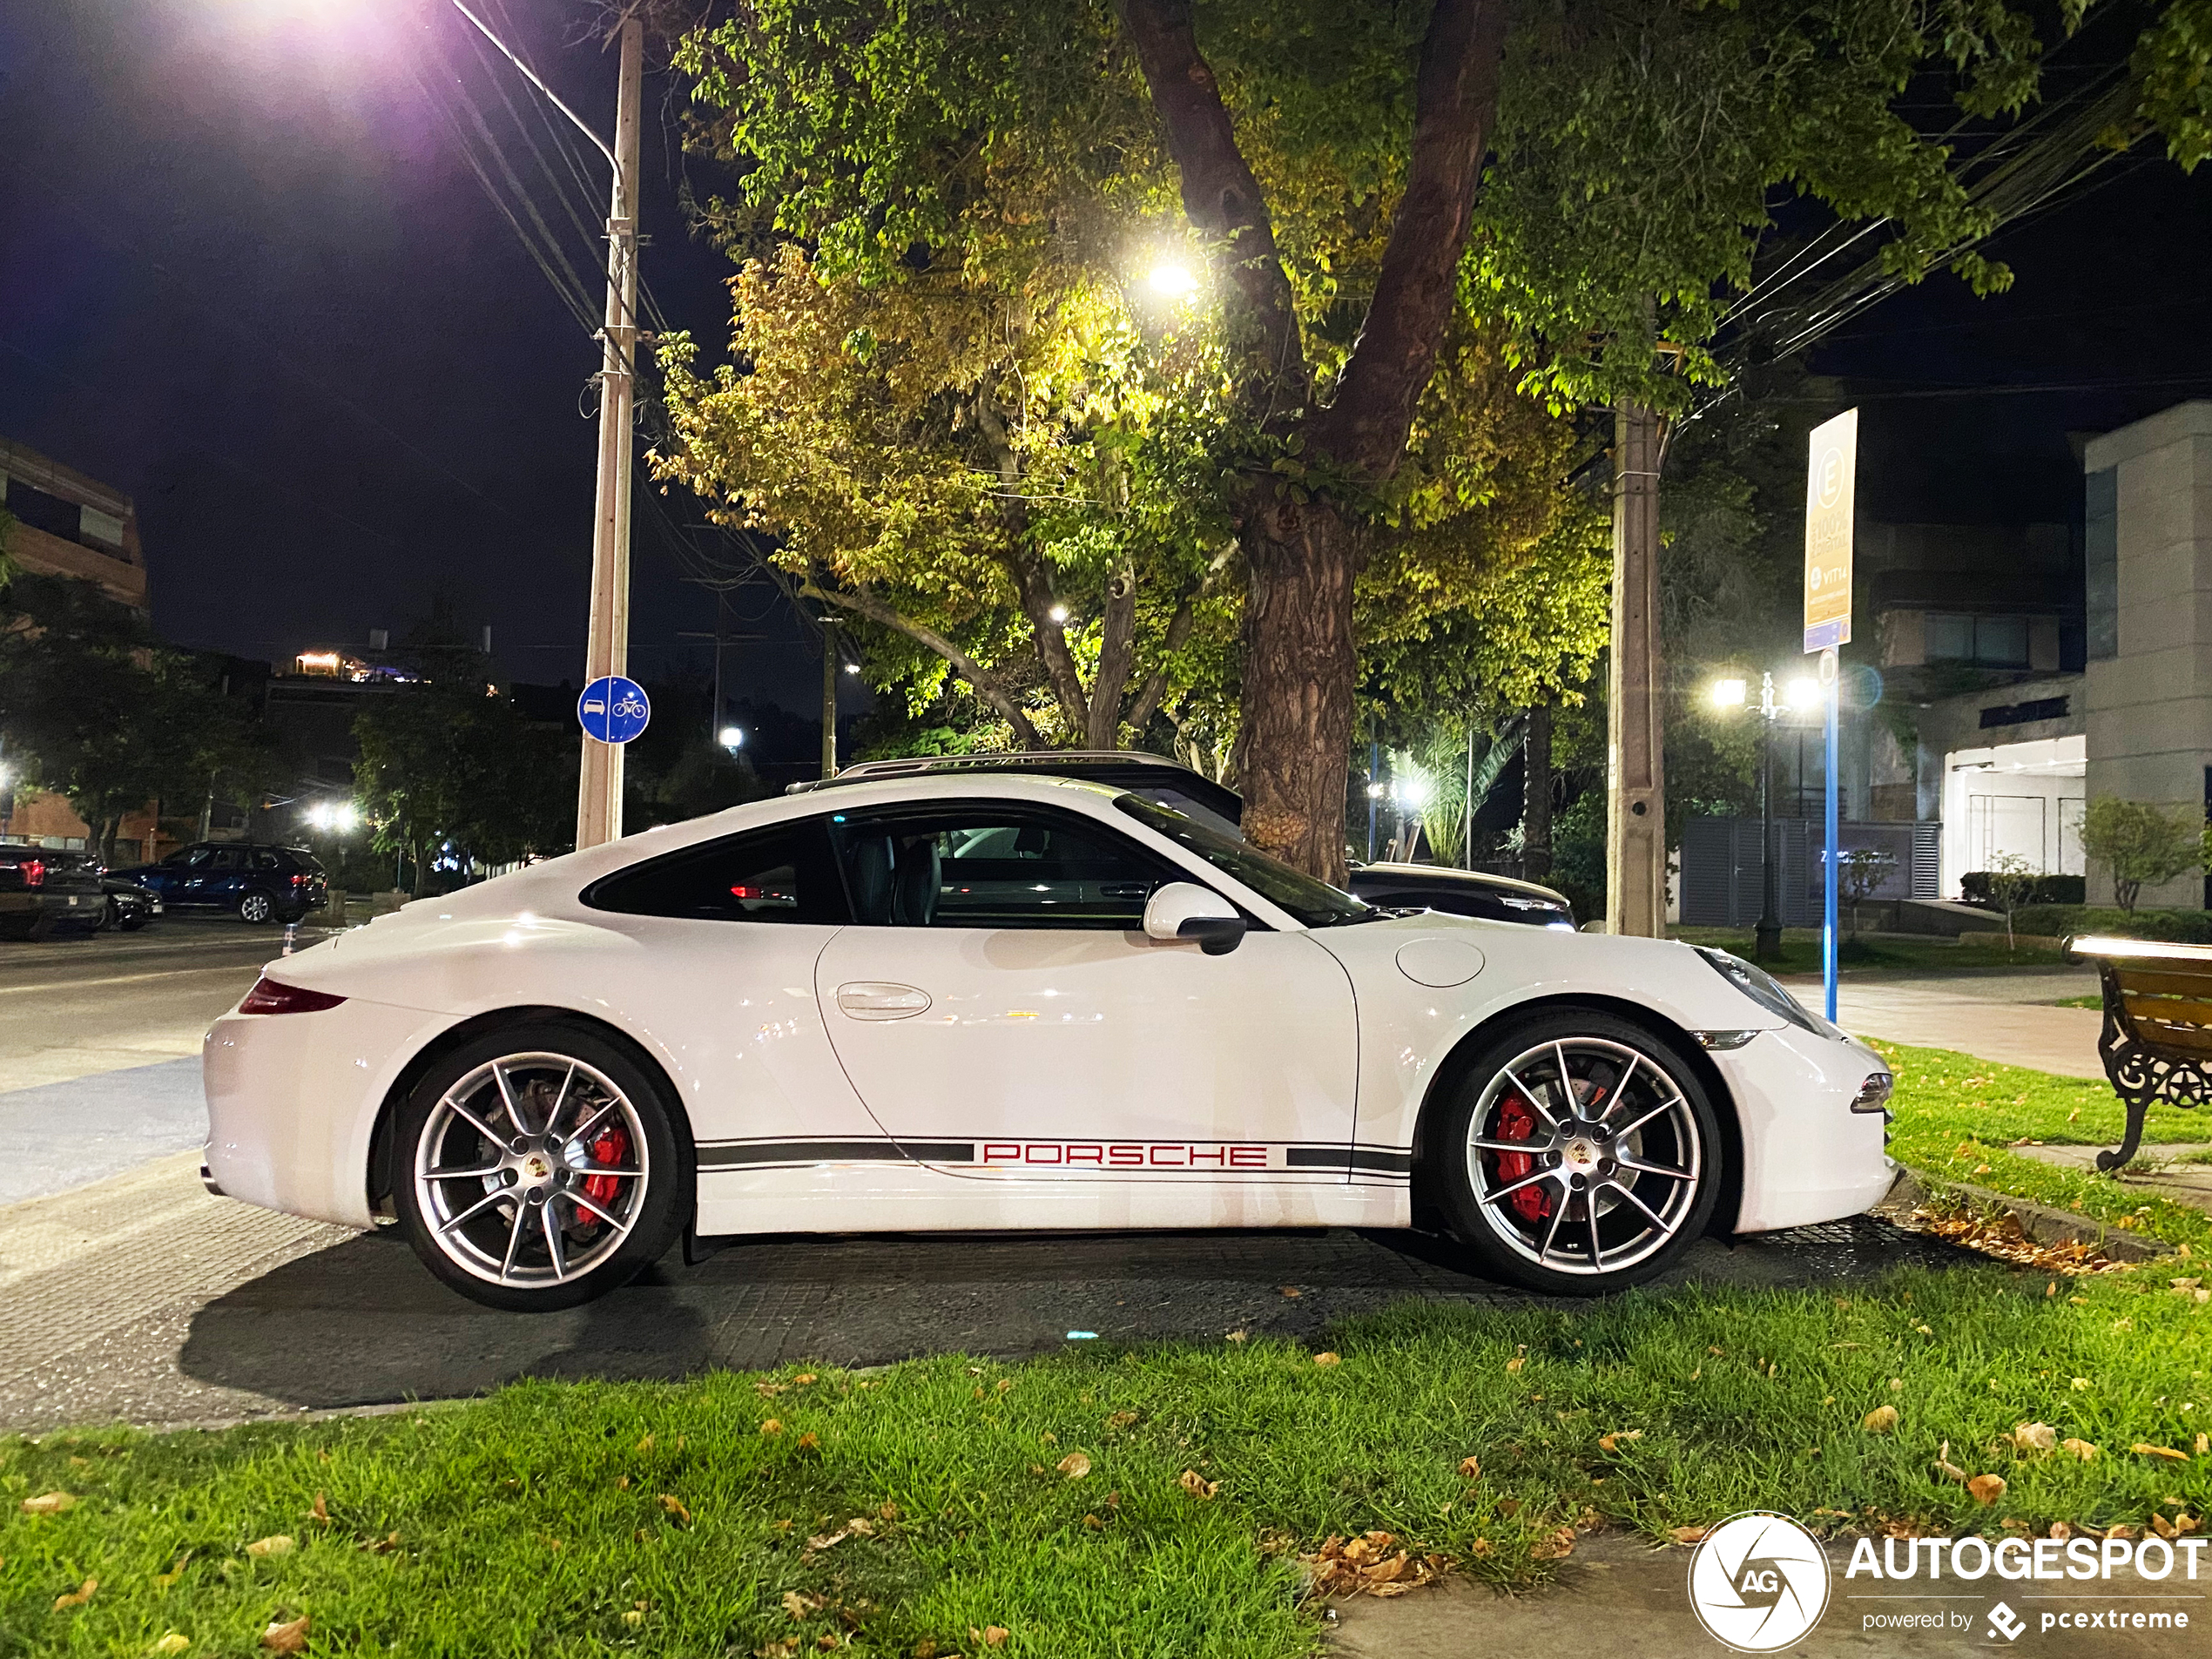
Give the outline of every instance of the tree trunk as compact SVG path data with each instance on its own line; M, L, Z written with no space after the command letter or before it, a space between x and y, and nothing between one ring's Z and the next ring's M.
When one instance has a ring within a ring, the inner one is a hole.
M1260 483L1243 514L1242 533L1248 570L1242 702L1244 830L1253 843L1298 867L1340 886L1347 877L1344 831L1347 762L1353 730L1357 658L1353 637L1353 589L1359 561L1359 531L1347 516L1325 499L1298 505L1271 483Z
M1552 777L1551 748L1553 711L1548 705L1538 705L1527 711L1524 755L1525 773L1522 828L1522 876L1527 880L1542 883L1549 879L1552 863Z

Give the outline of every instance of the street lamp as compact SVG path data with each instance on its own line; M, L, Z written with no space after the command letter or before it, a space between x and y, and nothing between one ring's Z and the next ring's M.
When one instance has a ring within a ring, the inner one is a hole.
M1196 293L1198 285L1197 277L1184 266L1171 260L1163 260L1151 269L1148 280L1154 292L1170 300L1186 300Z
M1774 829L1772 810L1772 758L1774 725L1785 707L1802 711L1818 705L1823 696L1818 683L1808 678L1794 679L1787 687L1783 703L1777 703L1773 675L1762 672L1757 704L1750 705L1748 681L1739 678L1716 680L1710 693L1716 706L1726 709L1750 707L1761 719L1760 779L1762 910L1754 932L1753 958L1769 960L1779 955L1782 929L1779 914L1777 862L1774 855Z
M718 741L723 747L734 752L743 745L745 735L741 728L732 725L722 728L718 734Z

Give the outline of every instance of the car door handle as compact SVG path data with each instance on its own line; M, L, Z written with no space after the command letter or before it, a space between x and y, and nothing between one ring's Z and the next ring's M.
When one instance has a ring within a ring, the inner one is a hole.
M1149 899L1151 889L1148 883L1105 883L1099 888L1103 897L1110 899Z
M911 1017L927 1010L933 1001L928 994L920 988L896 982L856 981L840 986L835 995L839 1008L848 1016L865 1021L890 1021Z

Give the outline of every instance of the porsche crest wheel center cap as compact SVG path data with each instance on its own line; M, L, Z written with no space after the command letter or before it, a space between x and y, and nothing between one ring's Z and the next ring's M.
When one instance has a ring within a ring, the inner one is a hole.
M1578 1136L1568 1142L1561 1151L1564 1167L1574 1172L1588 1175L1595 1170L1600 1159L1599 1149L1590 1139Z
M523 1159L522 1166L526 1178L534 1183L544 1182L550 1175L550 1167L544 1156L534 1154Z

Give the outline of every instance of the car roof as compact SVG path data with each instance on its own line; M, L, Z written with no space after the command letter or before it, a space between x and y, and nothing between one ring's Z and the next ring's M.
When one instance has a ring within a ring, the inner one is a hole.
M1043 750L1013 752L988 752L954 755L891 758L855 763L828 779L805 780L786 786L786 793L796 794L897 778L983 773L1059 773L1064 775L1085 771L1159 770L1203 779L1203 775L1175 760L1145 752Z
M1564 895L1553 887L1516 878L1480 871L1468 871L1447 866L1393 862L1378 862L1354 867L1352 875L1375 874L1389 879L1412 879L1427 881L1444 880L1494 888L1501 888L1565 902Z

